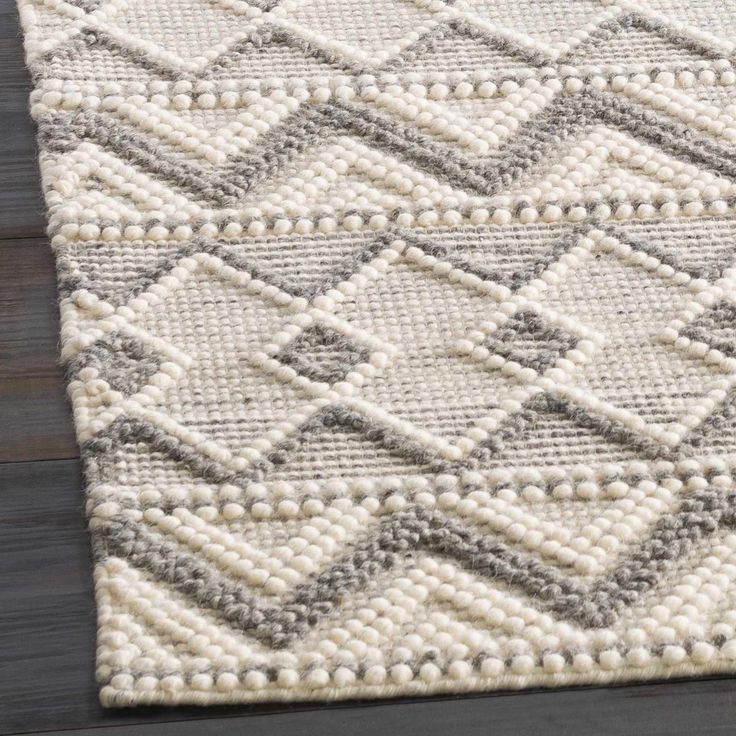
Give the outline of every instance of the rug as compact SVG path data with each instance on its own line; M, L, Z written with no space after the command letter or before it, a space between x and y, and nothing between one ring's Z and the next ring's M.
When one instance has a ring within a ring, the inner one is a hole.
M732 0L455 0L20 0L50 237L58 265L62 354L85 471L99 623L97 679L106 706L379 697L597 683L736 671L736 157L736 3Z

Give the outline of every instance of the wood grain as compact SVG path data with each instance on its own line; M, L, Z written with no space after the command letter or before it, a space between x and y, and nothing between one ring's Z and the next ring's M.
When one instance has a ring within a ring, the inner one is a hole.
M28 95L31 88L30 77L24 63L21 37L17 19L17 12L13 0L0 0L0 238L42 236L45 232L44 209L40 190L34 127L31 123L28 111Z
M66 400L63 371L58 362L58 318L56 304L56 282L51 249L46 239L22 239L0 242L0 346L0 438L0 462L71 458L78 456L69 407Z
M687 690L672 685L644 697L632 694L628 688L571 692L551 692L491 697L472 697L412 702L369 704L325 710L292 711L285 713L163 723L155 725L130 724L102 729L54 731L65 736L91 736L102 733L108 736L201 736L228 736L241 733L256 733L271 736L306 736L340 734L355 736L373 736L377 734L439 736L611 736L729 736L734 733L732 709L735 704L731 695L723 691L721 682L699 682ZM666 712L653 706L651 697L668 698L671 706Z
M1 0L0 5L0 79L4 89L14 86L29 86L29 75L24 62L21 32L18 23L17 9L13 0Z

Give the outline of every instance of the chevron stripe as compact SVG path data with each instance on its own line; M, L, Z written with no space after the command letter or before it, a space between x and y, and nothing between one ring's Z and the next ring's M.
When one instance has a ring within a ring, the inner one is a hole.
M545 160L561 141L594 123L602 123L623 131L683 160L706 167L728 178L736 178L736 151L695 134L686 126L672 122L610 94L588 92L551 102L541 114L519 128L513 140L499 148L489 162L472 160L456 150L380 114L346 103L302 107L277 127L262 135L249 152L233 158L222 167L206 166L161 152L146 138L122 127L111 118L96 113L56 114L39 121L43 141L54 141L54 133L45 131L66 131L62 150L70 150L72 141L91 141L206 201L222 206L232 206L259 182L271 179L299 153L332 135L347 134L364 140L374 147L389 151L421 170L474 194L491 197L510 187L532 167Z
M441 23L452 33L460 37L478 40L534 67L553 67L565 64L567 57L589 45L596 45L635 30L653 33L679 48L690 50L707 58L719 59L733 54L733 44L680 24L678 29L636 6L636 11L611 17L605 13L595 30L584 34L563 53L528 36L520 38L518 32L489 23L470 11L457 9L448 4L437 12ZM237 44L196 71L201 75L226 72L229 59L243 48L242 43L258 48L264 45L282 45L296 50L308 57L315 58L338 69L344 69L359 75L396 64L416 47L420 50L437 30L432 27L396 54L375 61L359 49L334 41L317 40L306 28L271 14L275 6L267 5L266 10L266 24L242 35ZM164 77L171 77L177 63L185 67L193 65L159 48L155 56L143 53L137 48L128 48L114 26L97 21L93 12L91 17L96 19L91 28L80 26L78 31L87 42L100 43L125 55L134 63L156 71ZM57 46L46 52L40 63L48 62L61 49ZM169 63L160 63L163 56Z
M475 573L519 589L545 605L551 613L589 628L608 626L625 606L630 606L655 585L662 572L685 554L698 540L715 532L722 525L733 528L736 523L736 494L725 496L715 492L703 492L684 499L676 512L660 518L650 538L620 562L614 570L585 588L531 556L516 552L503 543L477 535L442 514L415 507L384 520L337 563L331 565L312 580L299 585L281 607L264 607L241 586L224 577L210 564L178 549L173 543L165 542L130 519L113 520L98 528L109 554L123 557L135 566L144 567L153 575L189 597L199 605L215 611L234 628L251 635L273 647L287 647L323 617L331 613L343 597L365 586L381 571L393 567L410 550L422 550L454 560Z
M149 140L120 126L111 119L95 113L77 113L74 117L58 115L39 121L40 130L39 136L50 148L65 151L72 150L72 141L90 141L112 151L123 159L149 170L178 186L195 194L225 206L232 203L245 193L246 189L220 177L200 165L164 154ZM64 143L59 145L55 134L60 128L65 131Z

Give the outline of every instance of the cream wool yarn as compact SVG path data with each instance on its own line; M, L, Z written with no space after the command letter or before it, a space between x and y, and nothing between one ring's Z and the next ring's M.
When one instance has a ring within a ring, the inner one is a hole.
M62 352L87 479L87 508L95 558L99 633L97 674L105 706L372 697L585 683L736 671L736 189L736 4L731 0L544 0L375 0L20 0L50 234L59 270Z

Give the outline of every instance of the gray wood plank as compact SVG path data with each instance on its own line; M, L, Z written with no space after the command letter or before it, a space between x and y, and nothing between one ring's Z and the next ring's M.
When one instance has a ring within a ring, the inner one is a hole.
M28 97L31 86L30 77L24 63L22 41L14 0L0 0L0 130L2 134L0 138L0 238L40 236L45 232L44 206L40 191L34 127L28 111Z
M58 361L58 324L56 282L52 252L46 238L0 241L0 321L0 418L0 462L71 458L79 457L72 426L70 409L66 400L64 373Z
M0 668L0 720L3 732L65 727L68 709L79 708L80 694L90 687L93 654L91 634L94 630L89 554L85 544L80 471L76 460L37 463L12 463L0 465Z
M0 0L0 78L3 82L3 87L13 84L28 86L28 75L25 67L22 43L22 36L19 25L16 5L14 0Z
M229 736L235 733L259 733L271 736L312 736L316 734L349 734L353 736L373 736L377 734L437 736L632 736L726 736L734 733L733 708L736 704L730 684L720 681L696 683L687 689L678 683L645 688L620 688L474 697L360 705L274 714L161 723L152 728L148 723L96 729L53 731L60 736L146 736L151 733L160 736ZM665 697L670 707L664 708Z
M0 277L0 356L0 377L10 377L40 373L61 373L58 364L58 317L56 279L53 253L46 238L0 241L0 261L4 265Z

